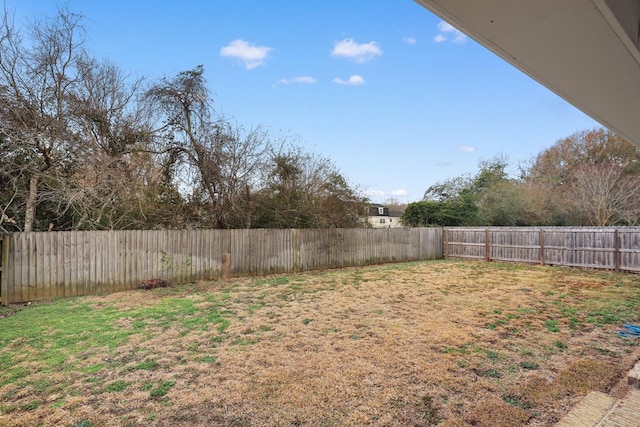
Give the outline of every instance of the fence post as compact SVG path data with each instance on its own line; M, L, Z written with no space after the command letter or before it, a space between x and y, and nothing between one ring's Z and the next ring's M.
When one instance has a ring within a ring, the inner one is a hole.
M545 264L545 256L544 241L545 233L544 229L541 229L540 232L539 242L540 244L540 264L544 266Z
M443 258L446 259L447 259L448 255L448 251L449 235L449 231L446 227L444 230L444 249Z
M619 230L616 228L614 232L614 267L616 272L619 272L620 268L621 261L620 246L620 239Z
M2 305L6 306L10 303L9 299L8 284L9 267L8 265L9 243L9 234L0 235L0 248L1 246L0 255L0 300Z
M222 280L226 281L230 281L231 259L231 254L229 253L223 253L222 256L222 267L221 276Z
M490 232L488 228L486 229L485 230L485 261L488 262L490 261Z

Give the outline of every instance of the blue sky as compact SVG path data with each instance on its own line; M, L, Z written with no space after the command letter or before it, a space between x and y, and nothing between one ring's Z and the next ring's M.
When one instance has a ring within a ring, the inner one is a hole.
M430 185L448 178L475 172L478 162L501 154L508 157L513 167L574 132L597 127L597 123L472 40L458 32L412 0L353 0L339 1L261 0L69 0L57 4L86 17L89 48L95 57L110 59L126 71L147 77L151 81L202 65L219 112L248 127L259 125L267 127L274 137L286 136L314 152L330 157L348 180L378 202L393 197L405 202L419 200ZM15 14L17 24L55 14L57 5L52 0L6 0L6 8Z

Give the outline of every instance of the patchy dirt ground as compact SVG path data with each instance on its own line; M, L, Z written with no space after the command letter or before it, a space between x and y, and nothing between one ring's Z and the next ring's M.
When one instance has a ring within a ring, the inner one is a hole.
M0 425L42 426L212 426L303 426L363 425L384 426L550 426L591 389L622 395L627 391L622 376L640 356L640 340L616 335L622 323L637 323L640 319L640 277L635 275L494 263L439 261L358 268L254 279L236 279L229 283L213 282L58 301L32 305L0 321Z

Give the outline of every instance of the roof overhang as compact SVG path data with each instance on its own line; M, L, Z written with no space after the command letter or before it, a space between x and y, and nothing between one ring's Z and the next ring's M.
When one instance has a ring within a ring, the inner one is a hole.
M414 0L456 27L614 132L640 147L640 1L633 0Z

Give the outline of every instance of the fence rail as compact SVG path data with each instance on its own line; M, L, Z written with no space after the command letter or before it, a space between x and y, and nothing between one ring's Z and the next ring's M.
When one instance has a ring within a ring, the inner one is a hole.
M519 262L613 270L620 271L640 272L640 227L590 227L586 228L566 227L515 227L479 228L456 227L444 229L444 257Z
M169 230L89 231L14 233L0 236L0 298L3 305L40 299L120 291L136 288L140 281L157 277L163 277L173 281L192 281L200 279L217 279L221 273L222 254L231 253L231 275L257 275L392 262L442 258L443 230L439 228L416 228L412 229L395 229L225 230Z

